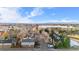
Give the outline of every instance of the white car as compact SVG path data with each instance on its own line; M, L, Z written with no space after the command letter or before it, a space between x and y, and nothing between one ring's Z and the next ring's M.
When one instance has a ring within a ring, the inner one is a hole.
M48 48L53 48L54 46L52 44L48 44Z

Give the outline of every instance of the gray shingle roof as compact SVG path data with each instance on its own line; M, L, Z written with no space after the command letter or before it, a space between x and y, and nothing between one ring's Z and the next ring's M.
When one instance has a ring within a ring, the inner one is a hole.
M22 40L22 42L34 42L34 40L32 39L26 39Z
M0 40L0 43L4 42L2 41L4 40Z
M0 40L0 43L12 43L12 40Z

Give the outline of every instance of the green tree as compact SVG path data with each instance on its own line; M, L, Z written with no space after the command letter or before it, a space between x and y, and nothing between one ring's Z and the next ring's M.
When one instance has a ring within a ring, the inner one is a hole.
M70 46L70 39L68 37L64 37L64 41L63 44L64 48L69 48Z
M45 32L49 33L49 31L46 27Z
M60 39L62 44L62 48L69 48L70 46L70 40L67 36L63 34L64 35L61 35Z
M8 32L4 32L2 36L4 40L8 39Z

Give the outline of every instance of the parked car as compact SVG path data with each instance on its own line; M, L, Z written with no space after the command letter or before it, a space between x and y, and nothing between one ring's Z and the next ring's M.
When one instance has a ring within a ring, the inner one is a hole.
M48 48L53 48L54 47L53 44L48 44Z

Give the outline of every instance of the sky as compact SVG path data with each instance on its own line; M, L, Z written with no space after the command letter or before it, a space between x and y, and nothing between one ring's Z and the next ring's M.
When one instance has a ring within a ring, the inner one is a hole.
M78 22L79 18L79 7L0 7L0 23L79 23L79 20Z

